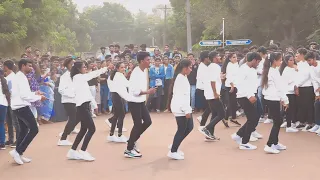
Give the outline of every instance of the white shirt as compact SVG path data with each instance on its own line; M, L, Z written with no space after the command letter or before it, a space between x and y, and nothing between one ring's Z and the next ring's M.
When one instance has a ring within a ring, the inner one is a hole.
M177 117L192 113L192 109L190 105L190 96L191 98L190 91L190 84L188 80L187 76L181 75L183 74L178 74L174 83L173 90L173 94L171 102L171 110L173 114Z
M13 73L12 71L10 74L5 77L5 78L7 81L8 87L11 94L12 91L12 83L14 79L15 75L14 71Z
M298 77L298 72L294 69L296 68L293 68L286 66L282 74L282 79L284 84L286 88L286 94L295 94L294 90L295 82L295 81Z
M110 78L110 77L109 75L107 82L109 90L109 92L115 92L114 87L114 83L113 82Z
M207 66L202 62L201 62L198 68L197 72L197 76L196 89L204 90L204 82L206 81L207 71L208 66Z
M270 67L268 75L268 78L267 87L265 86L262 91L263 96L264 94L264 99L272 101L282 101L286 104L288 104L289 103L288 98L286 95L286 87L281 78L279 70L275 68L271 67Z
M147 91L148 86L147 77L147 69L146 69L143 71L141 70L139 66L137 66L132 72L129 82L129 94L133 96L133 98L128 102L134 102L138 103L145 102L146 100L146 95L141 95L139 94L143 91Z
M129 82L125 77L123 73L117 72L116 73L113 79L113 83L117 85L114 88L116 93L118 93L120 97L126 100L126 101L130 101L131 97L132 96L128 93L127 89L129 86Z
M31 106L31 102L33 102L41 100L41 96L35 94L35 92L31 92L31 91L28 80L25 74L20 71L19 72L18 71L13 79L12 84L11 102L11 106L12 110L16 110L27 106Z
M256 70L257 70L257 74L258 82L259 83L258 86L261 86L262 78L263 68L265 60L263 57L259 64Z
M64 103L71 103L75 104L75 88L73 87L73 83L71 78L70 73L71 72L67 71L60 77L60 81L58 91L61 95L61 102Z
M312 70L309 64L305 61L301 61L297 63L298 73L298 78L296 80L296 86L299 87L308 87L312 86L312 82L311 75Z
M241 98L245 97L249 99L250 97L254 97L256 92L257 92L257 73L255 69L248 66L247 63L244 63L239 69L237 77L235 83L236 81L237 87L237 98Z
M220 94L221 87L222 85L221 78L220 73L221 75L221 68L218 64L214 63L212 63L208 66L207 73L208 71L204 85L204 95L207 100L214 99L215 99L213 91L211 84L213 82L215 82L215 86L217 94Z
M91 102L94 98L91 93L90 88L88 84L88 81L99 76L99 75L104 73L108 70L105 66L105 68L101 68L103 69L93 71L86 74L78 74L73 77L73 86L75 90L75 98L76 106L80 106L84 103L87 102Z
M5 94L3 94L2 87L2 83L0 83L0 105L8 107L6 106L8 106L8 102L6 98Z
M237 76L239 69L239 65L240 64L236 63L229 62L226 69L226 79L225 86L227 87L231 87L231 83L233 83L236 88L235 81L235 80Z
M316 96L320 96L319 92L316 92L317 90L320 86L320 61L317 61L317 65L316 67L312 66L311 67L312 71L311 75L312 79L312 84L314 88L314 91Z

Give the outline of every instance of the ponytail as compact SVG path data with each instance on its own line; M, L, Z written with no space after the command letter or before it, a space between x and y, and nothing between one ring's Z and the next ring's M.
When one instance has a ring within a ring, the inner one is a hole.
M278 60L282 57L281 53L273 52L275 53L268 54L266 59L265 60L263 68L262 79L262 88L268 88L268 76L269 70L273 63L274 62Z

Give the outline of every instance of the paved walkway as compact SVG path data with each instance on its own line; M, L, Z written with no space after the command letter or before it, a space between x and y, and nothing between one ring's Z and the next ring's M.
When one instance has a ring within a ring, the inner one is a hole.
M10 149L0 151L0 180L7 180L86 180L106 180L110 179L125 180L227 180L283 180L287 179L294 180L314 180L319 178L318 174L320 165L320 137L307 132L300 132L296 134L287 134L282 128L279 141L286 145L289 149L277 155L269 155L264 153L263 148L266 142L272 125L259 124L258 131L264 135L263 139L253 143L259 147L254 151L240 151L235 143L231 140L230 135L235 132L238 128L225 129L222 123L217 124L216 135L221 138L221 142L205 142L203 135L197 131L199 123L194 120L195 128L182 144L181 148L185 153L185 160L181 161L169 160L166 155L176 130L176 124L172 114L162 113L164 114L151 114L153 123L139 141L139 146L144 156L140 159L127 159L122 155L126 144L115 144L106 142L109 128L104 122L106 116L95 119L97 130L87 150L96 158L95 162L70 161L65 157L70 147L58 147L56 144L58 140L58 135L63 129L66 122L40 126L40 132L24 155L33 159L32 163L19 166L14 164L8 153ZM132 121L129 113L125 120L125 127L131 130ZM74 140L75 134L69 139ZM125 132L127 137L130 132ZM239 120L243 124L243 118Z

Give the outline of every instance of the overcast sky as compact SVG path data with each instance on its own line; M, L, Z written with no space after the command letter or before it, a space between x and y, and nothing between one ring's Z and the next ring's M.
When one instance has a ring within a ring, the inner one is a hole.
M78 9L81 11L82 11L84 7L94 5L102 5L104 1L105 2L116 2L124 5L127 9L133 13L135 13L139 12L139 9L145 12L150 13L152 12L152 8L160 4L168 4L170 3L169 0L72 0L78 5Z

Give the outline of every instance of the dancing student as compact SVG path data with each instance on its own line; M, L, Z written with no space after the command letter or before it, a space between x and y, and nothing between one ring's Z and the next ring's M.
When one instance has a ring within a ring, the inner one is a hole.
M256 109L255 104L256 100L255 94L257 91L257 83L253 83L257 81L257 73L255 69L258 65L261 60L261 56L256 52L252 52L247 54L247 59L246 63L241 66L239 70L238 76L236 80L237 88L237 99L241 107L242 107L247 118L247 122L239 129L237 133L235 133L230 137L234 140L239 144L239 149L244 150L253 150L258 148L250 143L249 142L252 132L254 132L259 120L259 116Z
M173 80L170 95L173 97L170 97L171 103L170 108L176 119L177 124L178 128L173 140L173 143L171 147L169 146L171 150L168 152L167 156L172 159L179 160L184 160L184 153L178 150L181 143L186 138L193 128L192 108L190 105L191 93L190 89L190 84L188 80L188 76L192 70L192 64L190 60L182 60L178 65L175 71L174 79Z
M306 59L308 63L311 67L311 72L312 82L315 94L316 95L314 109L315 107L315 122L314 126L310 129L308 131L312 133L316 133L318 134L320 133L319 110L320 110L319 108L320 102L319 104L320 96L319 94L320 90L320 61L317 61L316 58L317 57L315 53L317 52L308 52L306 56ZM290 105L291 107L291 104Z
M221 59L219 54L215 51L214 51L209 54L208 58L211 62L207 70L207 74L206 79L204 83L204 94L209 106L210 110L212 114L210 123L206 126L203 128L198 130L205 136L207 140L220 140L220 138L214 136L214 130L217 123L221 121L224 118L225 114L224 108L222 103L220 99L220 92L222 84L221 77L221 69L219 65L217 64L221 63Z
M265 152L273 154L277 154L280 153L280 150L285 150L286 146L282 145L279 141L279 133L281 124L283 120L281 116L281 104L286 112L289 102L288 98L286 95L286 87L283 82L279 71L277 68L281 66L282 60L282 54L275 52L268 55L266 59L265 58L264 68L262 76L262 83L261 85L263 89L262 93L263 93L266 105L269 107L270 113L273 118L273 124L267 144L264 149Z
M210 63L211 63L208 57L209 55L209 51L204 51L200 53L200 58L201 62L199 65L196 78L197 82L196 83L196 106L200 103L199 102L203 105L201 108L205 107L204 108L205 110L201 116L197 117L197 119L200 123L200 127L203 126L205 126L207 120L210 114L210 109L207 103L206 99L204 95L204 84L207 74L207 69ZM198 108L200 108L199 107L195 107Z
M237 101L236 97L237 89L235 83L236 78L239 70L239 66L236 53L229 53L227 57L222 68L222 73L226 73L226 79L225 84L228 94L228 104L225 118L226 122L225 122L228 126L228 120L231 115L230 122L236 125L237 126L241 126L241 124L236 120L237 114L236 116L237 106Z
M86 67L84 61L76 61L71 69L70 75L72 79L72 83L75 90L75 101L77 109L76 112L76 118L81 122L81 127L79 132L73 144L71 149L67 152L67 158L71 160L77 160L94 161L95 159L90 153L86 151L89 143L92 137L95 132L95 125L92 116L91 112L90 103L94 97L92 96L88 82L90 80L97 77L101 74L106 72L108 68L102 68L99 70L92 71L86 74ZM78 146L83 138L83 143L80 151L76 151Z
M120 62L116 64L115 70L111 73L110 78L112 82L113 83L117 85L113 87L112 98L113 107L114 115L112 118L112 123L110 131L110 134L107 139L111 142L116 142L123 143L127 142L128 139L122 134L123 125L123 121L125 117L125 101L129 101L130 100L130 96L127 90L128 86L129 86L129 82L124 75L125 71L125 66L123 62ZM114 133L116 128L116 124L118 127L118 136L115 136Z
M311 74L312 70L310 66L306 61L305 57L308 51L303 48L301 48L297 50L296 57L298 72L298 78L296 79L295 92L299 106L298 107L298 112L297 119L300 123L298 124L296 128L303 131L307 131L312 128L312 124L314 120L314 106L315 96L313 87L312 82Z
M286 87L286 94L288 98L289 102L290 105L285 113L286 113L286 122L284 122L281 126L281 127L286 128L286 132L289 133L294 133L299 131L299 130L295 128L296 117L297 111L297 97L294 92L295 80L298 76L297 68L295 64L294 58L293 56L288 54L284 58L284 60L280 68L280 73L282 74L282 78L283 82Z
M31 92L28 79L26 75L31 72L32 72L33 68L32 69L33 64L31 60L27 59L21 59L18 64L19 72L17 72L12 82L11 103L11 107L18 120L20 129L20 133L17 142L16 148L9 153L13 158L16 163L20 165L31 162L31 159L22 156L31 142L38 133L38 129L37 122L30 108L31 102L35 102L40 100L43 101L47 99L40 91L35 92Z
M124 153L124 156L130 158L138 158L142 157L140 151L137 147L136 142L147 128L151 125L151 118L148 110L145 104L147 94L154 94L157 89L153 88L148 89L147 75L147 70L150 66L150 56L148 52L141 51L137 55L137 60L139 64L133 71L130 78L129 83L129 94L134 97L128 102L129 109L130 109L134 125L131 131L127 146L127 148Z
M58 146L71 146L72 144L73 143L66 139L73 131L73 133L77 133L80 131L74 127L78 124L80 119L76 118L76 112L75 91L70 74L71 69L74 63L73 59L71 58L67 58L64 62L64 67L66 67L67 71L60 77L60 81L58 90L61 95L61 101L64 106L66 112L69 119L66 125L59 141L58 142Z

